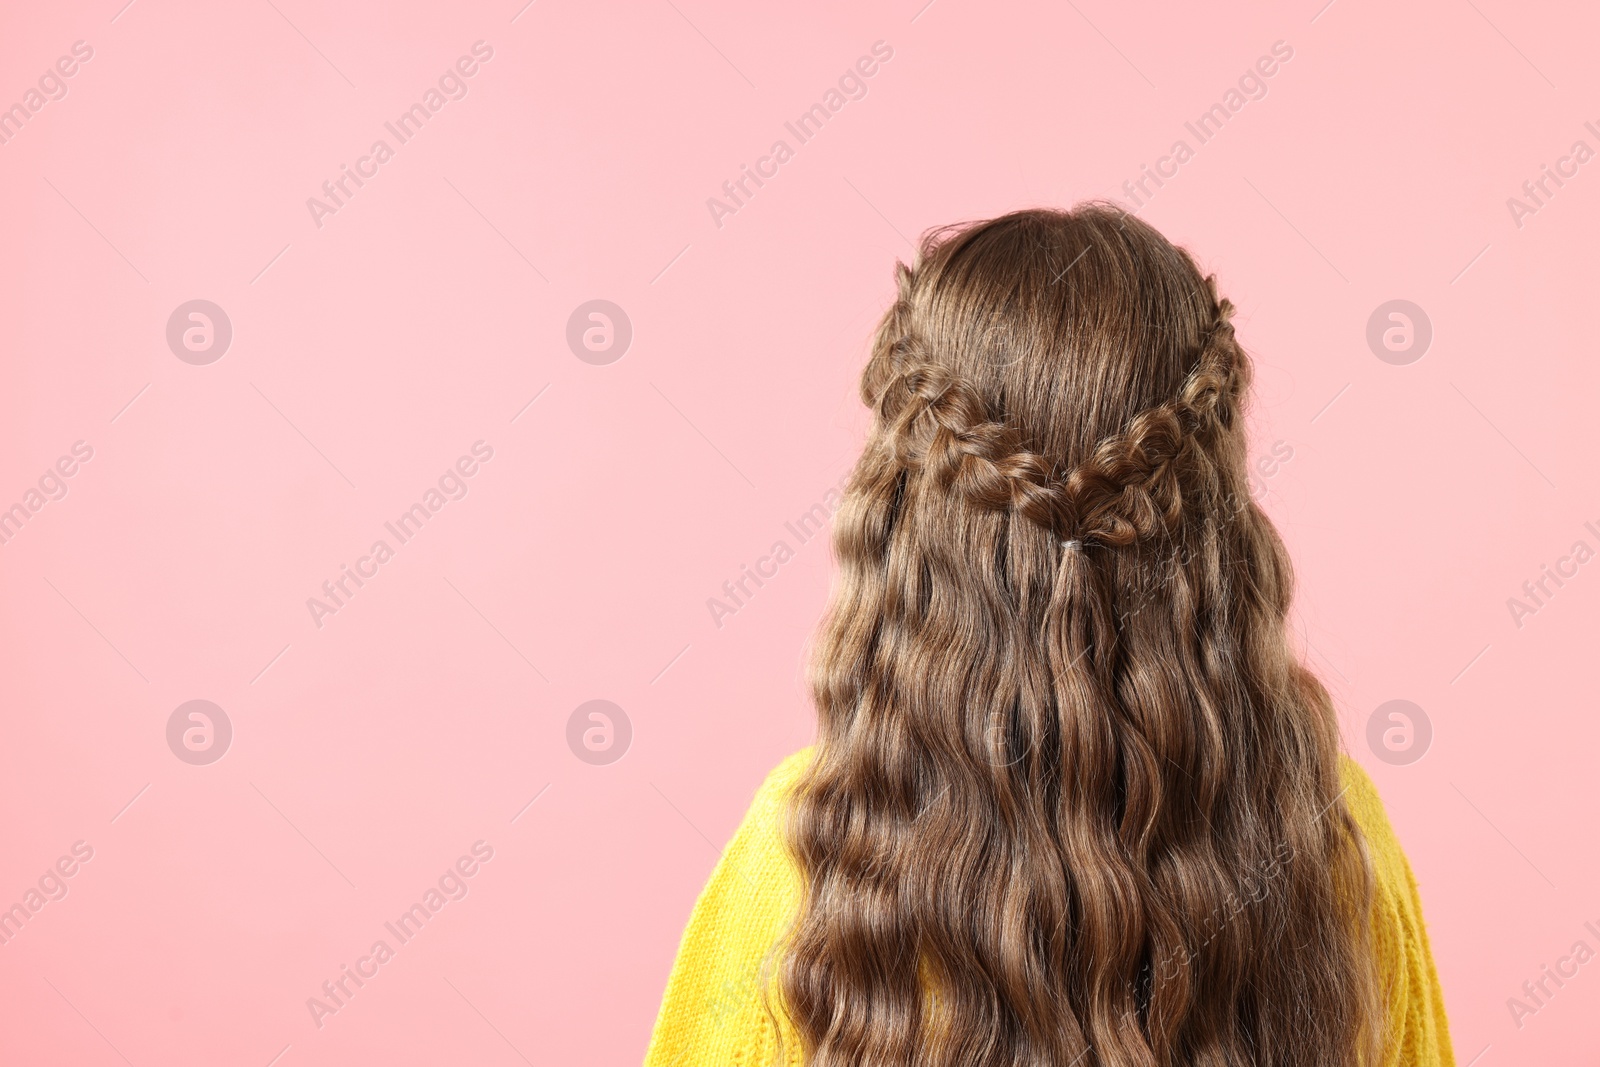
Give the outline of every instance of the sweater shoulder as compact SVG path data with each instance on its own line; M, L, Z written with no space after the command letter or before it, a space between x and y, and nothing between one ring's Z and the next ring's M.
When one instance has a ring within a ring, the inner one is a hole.
M782 802L786 802L794 787L809 766L815 754L815 745L804 748L784 758L766 777L757 794L758 800L764 798Z
M1442 988L1432 956L1419 886L1405 853L1391 825L1376 786L1363 768L1349 756L1341 753L1341 774L1345 787L1344 800L1363 837L1373 867L1374 889L1371 918L1380 983L1392 1026L1386 1046L1386 1065L1413 1064L1429 1067L1452 1067L1454 1060Z
M1374 862L1375 871L1381 883L1386 880L1393 883L1397 874L1402 885L1405 879L1402 867L1404 857L1375 784L1362 766L1348 754L1340 753L1340 763L1344 802L1363 834Z
M768 999L782 1003L775 985L775 956L803 895L803 886L786 844L784 822L791 791L810 762L812 747L791 754L770 771L757 789L733 837L721 855L694 906L671 971L646 1058L648 1067L724 1067L728 1064L764 1062L781 1040L775 1026L783 1026L782 1039L793 1049L793 1032L781 1010L769 1015Z

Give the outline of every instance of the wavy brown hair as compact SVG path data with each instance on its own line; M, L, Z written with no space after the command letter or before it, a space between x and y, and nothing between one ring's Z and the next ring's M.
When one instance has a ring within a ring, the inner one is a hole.
M1145 222L1096 202L1069 211L1031 210L928 234L913 265L897 264L898 298L882 319L860 387L875 421L834 523L840 577L814 649L810 679L821 726L815 756L793 794L786 835L805 880L804 900L781 960L778 991L812 1065L1346 1067L1375 1062L1384 1027L1372 956L1370 859L1341 797L1340 738L1329 694L1292 651L1286 623L1293 577L1282 541L1250 495L1243 407L1252 373L1212 276Z

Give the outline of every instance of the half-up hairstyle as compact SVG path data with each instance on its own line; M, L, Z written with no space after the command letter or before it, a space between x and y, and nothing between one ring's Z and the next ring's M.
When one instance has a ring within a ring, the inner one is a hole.
M805 881L804 900L779 964L783 1005L812 1067L1244 1067L1354 1067L1375 1062L1384 1024L1372 957L1372 865L1341 795L1339 731L1330 697L1287 640L1293 573L1279 536L1250 495L1243 410L1252 372L1212 278L1144 221L1091 203L1068 212L1032 210L927 235L912 266L897 265L898 297L881 322L860 387L874 424L834 523L840 578L814 648L810 680L820 722L815 757L794 791L786 834Z

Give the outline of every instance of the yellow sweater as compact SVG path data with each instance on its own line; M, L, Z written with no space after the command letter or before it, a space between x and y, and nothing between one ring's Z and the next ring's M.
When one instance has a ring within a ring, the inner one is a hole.
M779 1062L776 1036L762 1002L761 986L768 983L777 1012L774 949L801 903L804 883L783 842L783 820L788 794L814 751L810 747L788 757L768 776L697 901L680 944L645 1059L646 1067L755 1067ZM1375 866L1376 894L1373 917L1381 982L1388 990L1395 1035L1385 1051L1384 1067L1454 1067L1442 993L1431 955L1416 882L1370 779L1354 760L1341 756L1346 803L1367 841ZM790 1022L779 1014L786 1065L801 1065L799 1038Z

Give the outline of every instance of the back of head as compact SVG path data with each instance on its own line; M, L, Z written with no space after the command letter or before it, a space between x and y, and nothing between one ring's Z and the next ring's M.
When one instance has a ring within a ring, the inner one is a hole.
M1068 212L1029 210L928 235L913 266L897 267L898 298L882 321L860 386L875 422L834 523L840 579L813 655L812 688L821 723L816 758L795 795L788 835L808 888L783 964L781 994L810 1064L1349 1066L1372 1061L1379 1023L1367 922L1372 879L1354 823L1340 801L1337 724L1326 690L1298 663L1286 635L1293 576L1280 539L1249 493L1243 405L1252 372L1229 321L1233 309L1187 255L1141 220L1093 203Z

